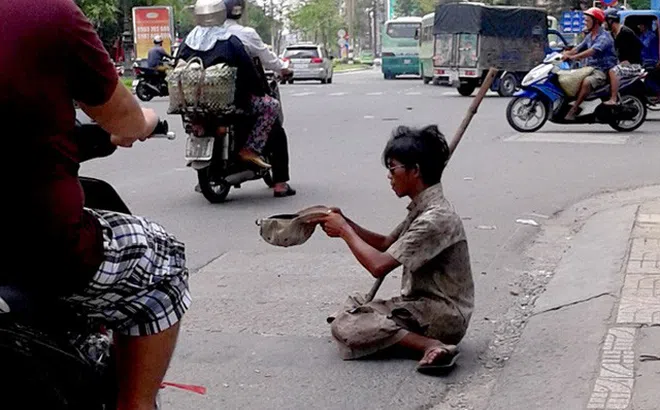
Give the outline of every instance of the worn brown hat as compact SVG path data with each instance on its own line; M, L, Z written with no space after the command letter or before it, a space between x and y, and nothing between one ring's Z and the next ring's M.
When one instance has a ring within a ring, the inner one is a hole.
M260 228L260 234L265 241L274 246L287 247L300 245L306 242L311 236L317 226L308 222L314 218L327 215L331 213L331 209L323 205L319 205L304 209L294 214L280 214L257 220L256 223Z

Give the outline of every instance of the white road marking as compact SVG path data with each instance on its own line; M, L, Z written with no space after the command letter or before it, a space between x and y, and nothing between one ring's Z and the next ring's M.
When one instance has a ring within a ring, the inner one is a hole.
M527 134L515 134L503 140L507 142L530 142L553 143L597 144L622 145L627 143L631 136L626 134L604 133L580 133L542 132L538 132Z

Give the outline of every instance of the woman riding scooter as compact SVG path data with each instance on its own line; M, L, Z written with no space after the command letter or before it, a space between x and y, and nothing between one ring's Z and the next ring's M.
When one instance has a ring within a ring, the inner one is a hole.
M194 8L197 19L197 25L190 33L182 44L176 58L188 61L192 58L197 57L201 59L205 68L222 63L237 68L236 93L236 106L257 115L256 120L247 138L245 145L239 152L240 158L253 163L262 168L271 168L270 164L266 163L261 156L273 126L278 117L279 111L279 101L267 95L254 65L239 39L231 34L222 26L226 19L228 13L222 1L206 0L199 0Z

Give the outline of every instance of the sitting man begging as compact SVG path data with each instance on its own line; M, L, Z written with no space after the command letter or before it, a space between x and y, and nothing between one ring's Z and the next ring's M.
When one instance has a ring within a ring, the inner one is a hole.
M395 346L419 353L422 358L417 368L421 372L430 373L452 367L458 356L457 345L466 333L473 309L474 289L466 236L461 219L444 196L440 180L450 154L446 140L434 125L422 129L398 128L387 144L383 154L384 163L388 170L391 187L398 197L409 197L412 201L408 207L408 217L388 236L368 231L346 217L336 208L328 215L312 221L321 224L328 236L342 238L360 263L376 278L383 277L399 266L403 265L401 296L386 300L375 300L367 303L362 295L351 296L342 310L330 318L332 334L338 343L342 356L345 360L361 358Z
M595 68L594 72L583 80L576 100L573 106L566 115L566 120L573 121L578 113L579 107L593 90L603 86L607 83L607 72L617 64L617 58L615 53L613 37L601 27L605 20L605 14L601 9L595 8L590 8L584 12L587 33L583 41L575 48L564 53L563 60L575 60L586 59L586 65Z

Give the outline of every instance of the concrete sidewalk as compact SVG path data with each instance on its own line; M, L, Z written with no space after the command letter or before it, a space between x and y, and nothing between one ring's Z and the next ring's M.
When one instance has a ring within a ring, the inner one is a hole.
M627 200L620 206L602 210L589 217L575 234L562 239L570 242L554 271L538 271L549 277L545 291L539 295L521 294L520 309L530 308L531 312L520 320L527 322L511 354L502 359L507 363L493 382L494 387L480 405L458 408L485 408L492 410L540 409L547 410L619 409L654 410L660 409L660 199L646 196L638 204Z

